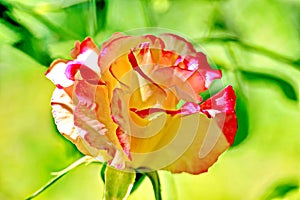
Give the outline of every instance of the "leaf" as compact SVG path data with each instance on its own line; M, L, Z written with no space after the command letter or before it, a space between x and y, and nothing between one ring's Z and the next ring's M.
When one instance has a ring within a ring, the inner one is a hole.
M158 173L157 171L152 171L154 172L150 172L146 173L147 176L150 180L152 184L155 195L155 199L158 200L162 200L161 190L161 186Z
M247 79L252 81L256 81L260 79L274 83L278 85L279 85L283 92L286 96L288 98L295 101L298 101L296 90L291 84L283 79L281 79L271 75L271 74L258 73L245 71L242 71L242 75L246 77L247 77Z
M246 139L249 133L249 119L246 101L246 99L241 96L239 90L236 90L237 99L236 100L236 113L238 121L238 129L235 137L234 142L231 147L234 147L238 145Z
M133 170L132 172L118 170L114 168L110 167L107 166L105 172L105 184L104 199L107 200L120 200L127 199L133 186L135 180L136 174Z
M134 184L132 189L131 192L132 193L140 186L144 179L145 179L146 175L142 173L136 173L136 176Z
M265 200L271 200L277 198L283 198L288 195L287 194L291 192L299 189L299 184L297 180L295 179L290 179L292 180L287 180L277 184L274 188L274 185L267 193L264 198L261 199Z
M100 173L100 176L104 184L105 182L105 172L107 165L106 161L105 163L103 163Z
M217 65L223 70L224 74L224 79L228 79L224 82L233 86L236 96L236 112L238 124L238 128L236 133L234 142L231 147L233 147L237 146L243 142L247 137L249 133L249 115L247 107L247 99L244 93L245 92L243 86L243 80L241 79L241 75L239 71L236 71L226 70L226 68L219 64Z

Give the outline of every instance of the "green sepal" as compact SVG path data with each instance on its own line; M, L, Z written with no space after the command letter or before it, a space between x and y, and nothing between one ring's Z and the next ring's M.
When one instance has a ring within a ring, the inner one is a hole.
M123 171L107 166L106 165L105 174L105 182L104 199L107 200L123 200L127 199L129 195L135 181L136 174L134 170L130 171Z
M162 200L161 187L159 176L157 171L153 171L153 172L144 173L147 175L150 180L152 184L155 195L155 199L158 200Z
M144 179L145 179L146 175L142 173L138 173L137 171L134 184L132 189L131 192L132 193L140 186Z

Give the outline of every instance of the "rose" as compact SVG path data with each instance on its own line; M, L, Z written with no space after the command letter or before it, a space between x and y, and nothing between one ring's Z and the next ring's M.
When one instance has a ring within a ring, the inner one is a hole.
M216 79L220 79L222 75L220 70L212 69L208 63L205 54L196 51L191 43L176 35L170 34L135 36L128 36L121 33L116 33L104 43L100 50L90 38L86 38L82 43L76 42L71 54L73 60L55 60L45 75L57 86L51 99L52 111L58 130L68 139L75 144L82 153L92 156L118 169L156 170L161 169L168 170L174 173L186 172L196 174L206 171L233 142L237 127L237 121L234 109L235 105L235 95L232 87L228 86L208 99L204 101L199 94L208 90L212 82Z

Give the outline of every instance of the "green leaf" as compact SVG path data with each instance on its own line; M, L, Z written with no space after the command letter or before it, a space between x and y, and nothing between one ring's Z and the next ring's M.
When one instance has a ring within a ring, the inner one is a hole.
M290 179L292 180L287 180L280 183L277 183L277 185L270 188L270 189L267 193L264 198L261 199L267 200L271 200L277 198L283 198L287 196L287 194L291 192L299 189L299 184L297 180L295 179Z
M247 106L247 99L244 93L245 92L245 88L243 88L243 80L240 72L236 71L226 70L226 68L219 64L218 66L223 70L224 74L224 78L226 83L232 85L234 89L236 96L236 112L238 124L238 128L236 133L234 142L231 147L234 147L242 143L247 137L249 133L249 112Z
M103 182L105 183L105 172L107 165L106 161L105 163L103 163L100 173L100 176Z
M246 71L242 71L242 75L246 77L247 79L251 81L255 81L262 80L274 83L278 85L279 85L283 92L286 96L288 98L295 101L298 101L297 93L296 92L296 88L295 88L287 81L283 79L281 79L270 74L258 73L250 72Z
M238 129L235 137L234 142L231 147L237 146L238 145L246 139L249 133L249 119L246 101L247 100L240 95L240 92L242 91L236 90L237 99L236 100L236 113L238 121Z
M142 173L136 173L136 176L134 184L132 189L131 192L132 193L140 186L144 179L145 179L146 175Z
M150 180L152 184L155 195L155 199L158 200L162 200L161 190L161 186L158 173L157 171L152 171L154 172L150 172L146 173L146 174Z
M104 199L107 200L120 200L127 199L133 186L135 180L136 174L132 169L132 172L126 171L117 170L117 169L107 166L105 172L105 184Z

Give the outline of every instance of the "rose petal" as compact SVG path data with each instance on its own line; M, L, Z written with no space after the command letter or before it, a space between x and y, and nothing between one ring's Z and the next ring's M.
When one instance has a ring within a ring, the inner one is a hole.
M73 81L68 79L65 74L64 72L65 72L67 67L66 63L62 60L55 60L50 66L46 73L46 77L53 82L56 86L60 88L72 86L74 82Z
M92 85L85 81L79 81L76 86L75 93L78 99L78 103L75 108L74 115L75 126L79 128L79 133L86 141L90 145L95 148L99 150L104 150L108 153L106 154L111 157L107 162L112 163L116 167L125 167L125 161L129 159L127 157L124 153L117 137L116 132L117 128L116 124L112 121L110 113L108 95L107 88L103 85ZM122 159L118 157L121 155Z
M237 128L237 119L234 108L235 110L236 97L233 88L229 85L224 89L210 98L208 99L200 105L201 109L201 111L207 115L208 117L212 117L216 118L220 127L223 131L229 143L232 144L234 140L235 135Z
M67 64L69 65L76 64L80 64L85 66L89 68L95 72L96 73L100 75L100 69L98 65L98 53L96 51L89 49L85 51L78 55L76 59L68 62Z
M182 118L184 119L182 124L186 123L188 127L196 128L197 132L191 143L184 153L175 162L168 166L163 169L170 171L174 173L178 173L185 172L193 174L199 174L208 171L208 168L216 162L218 158L230 145L221 131L215 119L209 119L203 115L198 114L199 118L197 129L193 121L187 117L193 118L197 114ZM189 128L183 129L184 133L189 133Z
M74 144L75 144L80 151L85 154L91 155L91 154L81 137L80 137L76 128L74 125L73 114L73 106L72 101L70 97L64 90L56 88L53 93L51 100L52 109L52 113L55 121L56 126L60 133Z
M169 33L164 33L166 34L162 34L158 37L162 38L165 44L165 50L167 50L174 51L180 55L184 56L189 54L193 54L197 52L196 51L191 43L189 42L185 39L177 35Z
M128 165L143 170L155 170L164 169L176 173L185 172L193 174L198 174L207 171L210 166L217 161L219 155L229 147L229 144L226 140L215 120L207 118L204 114L198 113L182 117L177 116L171 117L163 113L163 114L159 116L164 118L155 118L152 123L157 125L154 127L144 127L145 130L152 133L149 137L140 137L137 135L131 137L131 152L132 162ZM162 121L165 123L156 124L156 121Z
M201 76L202 75L197 72L199 71L193 71L177 68L179 67L164 67L166 68L161 68L156 70L151 73L151 77L154 81L154 82L164 86L164 87L171 88L175 88L177 92L178 98L178 99L182 99L186 101L192 101L196 103L201 101L200 93L205 90L205 77Z
M117 35L113 35L107 42L103 44L100 55L99 56L98 63L101 69L101 71L105 71L111 64L116 59L125 54L128 54L130 50L131 49L135 48L141 44L145 42L148 42L152 48L157 48L162 49L163 42L158 38L152 35L140 36L128 36L118 33Z
M190 102L186 102L180 109L176 110L167 110L160 108L149 108L141 110L139 110L135 108L130 108L130 112L131 111L135 113L142 118L146 118L150 115L155 114L153 113L163 112L172 116L177 115L185 116L188 115L201 112L200 111L200 106L197 104Z
M94 42L90 37L86 37L88 38L85 38L82 42L78 41L75 42L74 46L75 46L73 50L71 52L71 56L74 60L76 58L81 54L87 51L89 51L91 50L97 53L98 54L99 54L99 50L97 46Z

